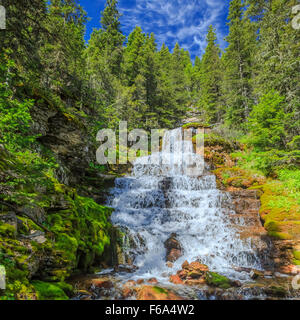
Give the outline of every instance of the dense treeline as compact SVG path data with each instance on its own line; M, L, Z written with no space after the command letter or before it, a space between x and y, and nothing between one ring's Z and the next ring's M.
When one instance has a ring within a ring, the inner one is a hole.
M115 262L111 256L118 257L123 234L113 229L110 220L111 209L100 205L103 201L108 187L114 182L114 173L119 173L124 168L115 166L99 166L96 162L96 132L102 128L118 128L119 121L127 120L129 128L174 128L181 125L184 118L196 117L201 124L210 124L214 129L206 138L206 157L220 167L214 172L226 188L259 188L261 196L261 217L270 236L287 240L300 239L299 217L300 181L300 31L292 28L292 8L298 0L232 0L228 17L229 31L227 38L228 45L224 52L220 49L214 27L210 26L207 33L207 46L203 56L192 61L189 53L177 43L174 48L158 47L153 34L145 34L138 25L127 38L122 32L117 0L108 0L100 21L99 29L95 29L86 44L85 27L88 20L87 14L76 0L0 0L7 12L7 29L0 31L0 264L6 266L7 290L0 290L0 299L65 299L75 293L64 281L75 272L94 273L101 262L105 267ZM294 264L300 264L298 246L293 248Z
M245 141L257 151L267 153L271 151L275 162L295 162L299 156L300 130L300 53L299 31L292 28L292 7L297 4L297 0L251 1L232 0L228 16L229 34L226 39L229 45L224 52L220 51L214 27L210 26L207 36L207 47L201 59L197 57L193 63L188 52L177 43L171 53L167 46L157 47L154 34L145 34L137 25L127 39L122 33L117 0L108 0L101 16L101 27L94 30L88 43L84 41L85 25L88 19L86 13L76 0L53 0L49 3L39 0L3 1L9 17L7 30L1 33L1 76L0 112L6 116L0 118L1 140L15 150L35 139L29 134L30 112L44 99L50 104L59 105L74 116L87 118L92 135L102 127L117 127L119 120L127 120L130 128L138 127L148 129L158 127L172 128L179 125L190 110L194 111L202 122L220 126L224 132L228 128L238 136L245 135Z

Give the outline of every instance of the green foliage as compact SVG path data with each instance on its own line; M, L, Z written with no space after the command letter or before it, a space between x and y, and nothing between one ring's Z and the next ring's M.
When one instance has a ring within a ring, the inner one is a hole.
M221 120L221 117L223 112L221 108L220 102L221 90L221 66L220 53L221 55L220 49L216 42L217 38L216 33L212 25L209 28L207 36L207 47L203 56L201 64L200 75L200 81L201 93L200 104L203 109L199 111L203 114L202 116L209 122L213 123Z
M49 283L35 280L32 283L34 287L37 294L38 299L41 300L68 300L68 297L62 289L58 286L53 283Z
M249 118L249 136L248 143L261 151L265 151L276 148L279 149L284 149L286 146L286 136L285 125L290 119L289 115L284 112L283 104L284 98L276 92L272 91L262 97L257 105L254 106Z
M0 143L5 144L9 150L20 150L29 146L34 141L34 137L30 135L30 131L29 131L32 120L29 112L33 105L33 100L25 99L22 101L15 97L12 87L15 81L16 76L13 70L15 69L15 64L12 60L8 59L7 55L2 54L0 57Z
M256 38L255 29L249 18L243 14L244 10L244 3L240 0L232 0L230 4L228 20L229 20L229 34L226 39L228 43L228 47L227 47L223 57L224 67L224 74L223 89L226 108L226 114L225 116L227 124L231 127L243 127L241 122L247 119L251 110L251 107L253 103L253 89L251 85L252 71L254 55L256 50Z

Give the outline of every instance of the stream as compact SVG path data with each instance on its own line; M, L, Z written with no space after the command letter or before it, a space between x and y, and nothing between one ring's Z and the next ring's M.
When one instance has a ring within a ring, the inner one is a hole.
M151 155L145 159L140 158L135 162L131 176L117 179L108 204L115 209L112 218L112 222L126 231L135 242L135 248L128 248L129 253L135 257L134 263L138 268L135 274L135 278L155 277L161 281L168 281L168 274L177 272L185 260L190 261L199 260L208 266L210 270L219 272L231 278L242 280L247 280L247 274L235 271L234 267L243 267L257 269L261 269L260 262L249 240L243 241L236 235L236 230L231 227L227 217L231 210L231 200L229 195L216 189L216 177L200 165L198 169L199 176L194 171L192 177L187 174L188 164L181 159L191 159L198 163L203 163L203 159L199 159L200 155L194 154L192 141L183 141L181 128L166 132L163 138L162 151L158 154ZM174 232L182 247L183 255L176 261L171 269L166 266L166 250L163 243L170 237ZM160 157L160 163L156 164L152 157ZM168 165L164 165L162 160L171 158ZM238 223L243 224L243 220Z
M295 293L290 292L291 279L266 270L266 266L271 266L268 252L270 244L265 242L262 237L253 235L241 238L239 229L248 229L251 224L264 230L259 219L258 210L249 218L246 213L239 214L235 211L230 193L218 190L215 177L201 155L195 152L191 139L184 141L182 127L165 133L163 138L161 151L146 157L140 157L134 163L131 174L115 180L115 187L110 190L107 205L115 209L110 220L124 233L123 246L124 270L108 269L99 273L100 280L94 286L94 299L124 299L124 287L128 292L126 285L141 283L154 278L154 283L164 288L170 289L186 299L240 299L266 299L295 298ZM179 273L185 260L189 263L196 261L207 266L209 270L225 276L239 285L227 290L205 286L176 285L170 282L170 277ZM180 249L171 263L167 261L167 251L166 244L171 238ZM260 276L255 280L250 270L255 270ZM125 294L125 298L134 299L131 294Z

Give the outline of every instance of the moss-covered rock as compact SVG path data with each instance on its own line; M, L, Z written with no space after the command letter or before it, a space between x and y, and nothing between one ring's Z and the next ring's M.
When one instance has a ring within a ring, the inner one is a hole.
M212 126L209 123L205 122L193 122L185 124L182 126L183 130L191 128L209 128Z
M266 178L264 176L258 175L249 170L242 169L237 167L225 168L227 167L223 167L215 170L214 173L222 185L226 187L231 187L238 188L247 189L254 186L259 186L265 183L266 182Z
M68 300L68 297L64 291L60 286L59 284L43 282L44 281L33 281L32 284L36 292L38 300Z
M224 289L227 289L231 287L231 281L226 277L217 273L213 272L207 272L206 275L206 280L207 284Z
M6 217L8 211L15 207L14 217L17 222L13 225L3 222L0 216L0 264L5 266L6 271L7 289L0 292L2 299L34 299L39 298L30 282L33 276L47 282L55 282L56 286L67 278L78 269L86 272L95 263L96 259L100 260L106 246L110 244L111 223L109 221L112 209L97 204L92 198L82 197L74 189L59 182L55 177L54 169L37 156L36 158L29 154L20 154L14 158L14 165L9 173L0 172L1 179L0 187L7 192L1 194L2 209ZM38 232L39 236L35 236Z
M261 202L260 215L270 236L283 240L289 240L293 239L300 240L300 206L298 200L293 195L285 189L281 182L277 181L272 181L262 186L263 193L261 197Z

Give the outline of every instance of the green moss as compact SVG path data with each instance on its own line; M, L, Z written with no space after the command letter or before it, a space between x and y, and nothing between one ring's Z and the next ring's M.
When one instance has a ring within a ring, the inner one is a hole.
M223 289L227 289L231 287L230 282L230 280L226 277L214 272L207 272L206 275L206 280L207 284L218 287Z
M39 300L67 300L69 299L67 295L65 293L63 289L62 289L57 285L56 284L39 281L33 281L32 284L36 290L37 296Z
M294 197L292 192L280 181L271 181L263 185L263 194L261 197L261 202L260 215L264 222L264 226L268 231L269 235L279 239L300 239L300 206L297 199Z
M226 187L231 186L238 188L249 189L247 188L252 188L256 186L259 186L265 183L266 179L262 176L260 176L256 174L251 171L242 169L237 167L227 168L222 167L215 170L214 172L220 182Z
M298 251L294 250L293 253L293 254L295 258L295 259L300 260L300 251Z
M188 123L183 125L182 127L183 129L196 128L206 128L210 127L210 124L209 123L201 122L195 122L193 123Z
M55 285L56 286L63 290L68 296L72 296L74 294L74 290L73 286L67 283L63 282L59 282L55 283Z
M161 294L166 294L167 296L168 292L168 291L160 287L156 286L154 286L153 289L156 293Z
M19 228L18 226L18 233L22 234L27 235L29 234L31 230L37 230L42 231L42 229L34 223L31 219L24 217L18 216L18 218L21 222L22 220L22 224Z
M4 237L9 237L14 238L16 233L16 228L13 226L9 224L4 223L0 221L0 235Z
M300 260L296 259L293 259L292 261L294 265L300 265Z
M222 148L224 150L222 151L231 152L236 148L235 144L228 140L214 133L209 133L204 135L204 140L205 147L215 147L217 146Z
M268 235L271 237L281 240L291 240L292 238L292 236L286 233L281 232L269 231L268 230Z

